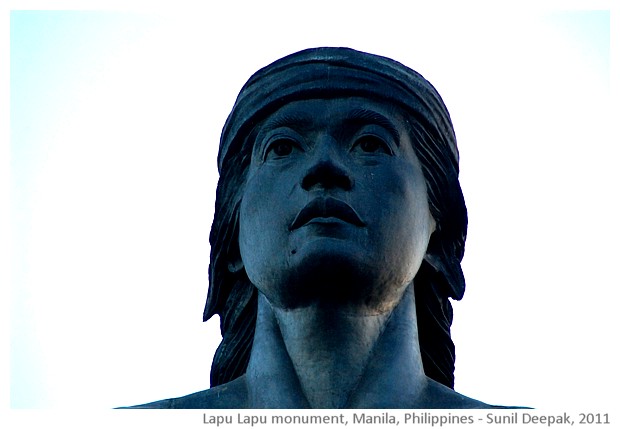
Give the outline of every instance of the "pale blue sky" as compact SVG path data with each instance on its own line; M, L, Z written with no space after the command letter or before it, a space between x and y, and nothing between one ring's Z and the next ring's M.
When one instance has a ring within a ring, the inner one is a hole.
M215 160L220 130L241 86L252 72L281 56L310 46L343 45L391 57L421 72L439 89L453 117L461 154L461 180L471 219L464 267L468 288L463 301L455 304L453 332L457 353L456 390L489 403L553 408L613 404L609 379L617 376L613 328L620 281L615 270L618 255L617 148L610 124L610 16L608 11L462 10L452 12L401 6L394 12L361 6L353 12L333 4L330 15L317 9L282 17L265 13L264 6L240 15L234 7L154 13L12 11L10 36L12 261L11 340L11 406L15 408L109 408L176 396L207 388L211 357L218 340L217 321L200 322L207 290L208 240L216 179Z

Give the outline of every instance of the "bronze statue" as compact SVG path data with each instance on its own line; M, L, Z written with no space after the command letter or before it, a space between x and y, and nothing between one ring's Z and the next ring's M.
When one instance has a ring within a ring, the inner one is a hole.
M211 235L210 287L203 320L220 315L222 339L211 368L211 389L186 396L138 406L150 408L483 408L491 406L453 391L455 354L450 335L452 310L449 298L461 300L466 286L461 268L467 225L467 213L458 178L458 151L450 116L438 92L420 74L390 59L345 48L320 48L301 51L281 59L255 73L241 91L222 131L218 161L220 176Z

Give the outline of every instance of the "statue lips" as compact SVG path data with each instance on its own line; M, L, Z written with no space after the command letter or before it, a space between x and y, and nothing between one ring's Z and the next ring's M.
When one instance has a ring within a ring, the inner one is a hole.
M318 218L336 218L348 223L361 227L366 225L353 208L344 202L331 197L318 197L306 205L297 215L289 228L291 231L299 228Z

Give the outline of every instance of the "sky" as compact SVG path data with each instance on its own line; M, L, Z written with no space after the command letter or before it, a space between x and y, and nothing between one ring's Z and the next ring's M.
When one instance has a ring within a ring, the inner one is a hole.
M208 388L211 358L220 339L218 321L201 322L208 286L209 236L217 177L216 160L220 131L241 87L253 72L288 53L315 46L345 46L393 58L421 73L437 88L452 115L460 152L461 182L469 214L469 230L463 267L468 286L463 301L454 303L453 339L456 346L456 391L488 403L529 406L541 409L611 410L618 375L616 350L620 280L619 275L618 137L613 118L617 118L618 64L611 51L617 17L607 9L507 7L420 7L416 2L356 2L356 7L320 0L307 9L273 1L176 9L130 7L117 10L8 10L4 22L10 22L10 131L8 187L10 244L9 406L16 409L105 409L179 396Z

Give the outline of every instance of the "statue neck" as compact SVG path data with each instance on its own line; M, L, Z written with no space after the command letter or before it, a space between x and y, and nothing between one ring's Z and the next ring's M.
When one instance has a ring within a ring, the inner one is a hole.
M404 294L399 304L390 312L371 315L360 315L342 311L338 308L315 305L293 310L274 309L264 296L260 294L255 338L247 375L250 398L253 407L332 408L381 408L383 403L393 405L413 398L421 392L427 379L423 371L417 333L417 324L412 284Z

